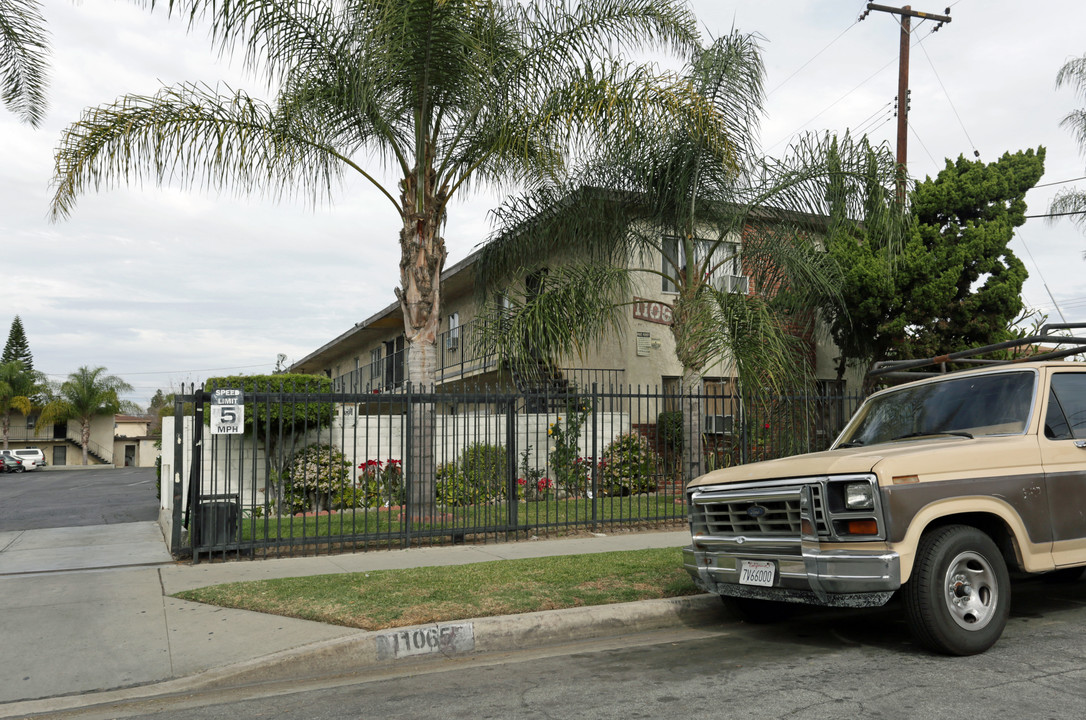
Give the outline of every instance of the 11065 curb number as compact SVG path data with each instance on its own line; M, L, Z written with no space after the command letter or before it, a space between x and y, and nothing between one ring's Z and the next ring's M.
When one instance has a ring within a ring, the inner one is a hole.
M472 652L474 648L474 629L472 623L460 623L421 628L411 628L377 636L378 660L397 659L437 653L448 655Z

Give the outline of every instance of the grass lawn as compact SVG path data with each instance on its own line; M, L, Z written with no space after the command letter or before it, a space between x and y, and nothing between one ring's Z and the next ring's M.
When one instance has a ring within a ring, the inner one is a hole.
M657 522L671 520L685 520L687 510L670 495L633 495L624 497L601 497L594 502L588 499L574 499L516 503L515 525L511 524L510 507L506 503L449 508L442 522L422 526L414 529L469 530L476 528L535 528L590 524L594 521L605 522ZM308 517L283 516L245 518L241 520L241 542L349 535L397 535L403 527L399 510L364 508Z
M689 595L699 592L682 566L680 548L658 549L485 562L475 564L352 573L225 584L178 593L177 598L370 630L481 617Z

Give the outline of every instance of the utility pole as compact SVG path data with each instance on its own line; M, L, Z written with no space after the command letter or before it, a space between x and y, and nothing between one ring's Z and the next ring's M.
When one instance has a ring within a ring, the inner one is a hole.
M908 113L909 105L909 62L911 18L915 17L937 21L938 24L932 32L936 32L945 24L951 22L950 7L946 8L943 15L913 11L909 5L897 8L872 3L868 3L865 11L858 20L863 20L872 10L890 13L901 16L897 110L897 155L898 175L897 190L899 202L904 203L905 195L904 180L906 175L907 163Z

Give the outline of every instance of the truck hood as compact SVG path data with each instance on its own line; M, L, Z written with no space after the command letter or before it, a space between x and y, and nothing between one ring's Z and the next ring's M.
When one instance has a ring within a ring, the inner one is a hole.
M883 482L895 476L916 475L920 482L948 478L961 473L976 474L990 468L1002 475L1016 467L1036 465L1039 461L1036 439L1033 435L1015 436L985 436L974 439L950 436L943 436L879 444L868 448L845 448L801 455L721 469L702 475L690 483L690 487L751 481L875 472Z

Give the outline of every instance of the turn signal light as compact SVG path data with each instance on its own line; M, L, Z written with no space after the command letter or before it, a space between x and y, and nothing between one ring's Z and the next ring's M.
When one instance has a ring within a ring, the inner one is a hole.
M878 535L878 526L876 521L871 518L866 520L851 520L847 522L848 533L854 535Z

